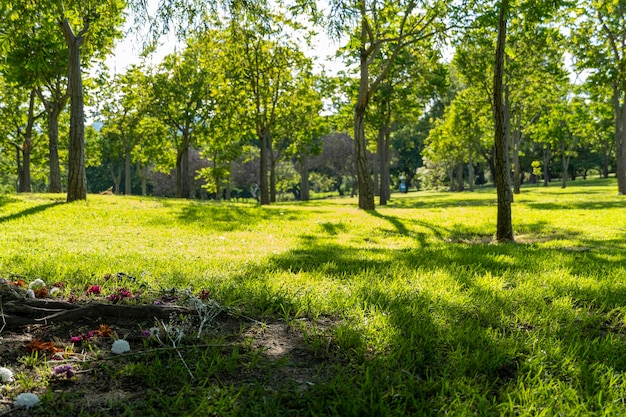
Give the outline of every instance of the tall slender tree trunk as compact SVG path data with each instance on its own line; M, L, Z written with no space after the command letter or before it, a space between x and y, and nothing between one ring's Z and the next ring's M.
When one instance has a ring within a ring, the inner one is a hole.
M475 174L474 163L473 150L471 144L470 144L468 148L468 183L469 189L472 193L473 192L475 188Z
M132 193L131 180L131 153L129 148L125 146L125 170L124 168L125 174L125 195L131 195Z
M89 27L88 23L76 36L67 18L64 18L60 23L68 48L69 61L68 86L71 104L70 109L70 130L68 164L67 202L86 199L86 193L87 189L84 147L84 104L82 78L81 70L80 49L84 41L84 37Z
M456 167L456 185L457 183L456 191L459 192L463 192L464 190L464 180L463 176L464 170L464 164L460 162Z
M61 77L57 77L54 86L50 89L51 99L46 99L41 90L37 88L37 93L41 101L44 105L48 118L48 124L49 176L49 193L58 193L62 192L62 182L58 147L59 145L59 117L65 106L69 97L67 93L67 87L62 86L63 81Z
M512 134L512 158L514 177L513 187L514 189L514 194L521 194L521 181L522 175L520 163L520 148L522 135L521 128L521 118L519 114L516 117L515 129Z
M566 188L567 186L568 177L569 161L570 157L566 155L566 150L565 143L562 139L561 141L561 145L562 163L562 183L561 188Z
M122 168L120 164L117 164L113 162L111 162L110 171L111 177L114 183L114 187L113 192L115 195L119 195L120 193L122 173Z
M602 178L608 178L609 176L609 165L610 153L609 148L610 150L610 145L608 140L604 140L603 142L602 153Z
M626 195L626 80L620 83L614 81L613 88L613 95L615 118L615 139L616 153L615 157L616 161L616 174L618 186L618 195Z
M139 177L141 181L141 188L142 196L147 196L147 189L148 169L147 167L143 167L138 161L137 166L137 172Z
M390 161L390 139L391 129L390 127L391 111L389 104L385 100L381 105L385 110L382 125L379 130L378 145L378 152L380 172L380 180L379 201L380 205L386 205L391 197Z
M509 8L509 0L502 0L500 4L497 45L496 49L493 92L494 96L494 104L493 108L495 127L495 178L498 204L496 238L497 242L510 242L514 241L511 206L512 196L508 166L507 141L505 113L506 111L504 101L503 81L507 20Z
M272 141L270 140L268 143L268 154L270 157L269 181L270 199L270 203L275 203L277 200L277 174L276 172L277 158L274 152Z
M359 208L365 210L375 210L373 186L369 170L367 158L367 144L365 136L365 115L370 98L369 83L369 79L368 56L365 47L361 47L360 56L360 81L357 100L354 112L354 128L355 156L358 190ZM362 38L366 38L366 30L365 23L362 23Z
M299 163L300 165L300 181L301 201L310 201L309 171L308 166L308 158L306 154L302 153Z
M260 145L260 176L259 180L260 196L260 205L270 205L270 199L268 187L268 144L271 139L271 134L269 130L265 128L263 129L259 129L258 134Z
M189 145L190 141L188 136L186 134L183 138L183 144L177 153L176 168L176 198L190 198L189 168Z

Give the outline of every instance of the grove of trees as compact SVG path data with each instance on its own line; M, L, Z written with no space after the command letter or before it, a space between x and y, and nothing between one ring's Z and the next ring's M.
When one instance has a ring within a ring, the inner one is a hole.
M374 0L315 0L227 2L162 1L156 9L148 1L96 1L4 2L0 7L0 186L2 191L67 193L67 201L86 199L88 193L110 189L117 194L151 194L190 198L256 198L263 206L288 197L307 201L313 193L358 196L358 206L366 211L387 203L401 182L414 189L434 188L459 192L486 185L498 188L498 241L514 240L510 207L524 183L567 186L569 181L590 175L617 176L618 193L626 195L626 15L621 0L545 1L502 0L498 2L421 0L382 2ZM140 41L143 32L147 56L161 35L175 27L182 46L155 65L141 58L118 74L103 64L123 36ZM309 53L317 32L344 63L340 70L324 68L325 63ZM125 19L131 19L134 31L124 34Z

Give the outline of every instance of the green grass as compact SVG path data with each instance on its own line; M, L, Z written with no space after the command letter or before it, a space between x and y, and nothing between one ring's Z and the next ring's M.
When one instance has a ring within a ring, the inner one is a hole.
M205 376L191 383L176 356L147 356L117 371L151 386L142 401L116 409L119 414L152 415L180 409L180 415L326 415L359 416L408 415L613 416L626 414L626 199L616 195L615 180L592 180L572 182L569 188L526 187L512 206L517 244L494 245L496 198L493 188L459 194L425 192L394 195L390 204L373 212L359 211L355 199L337 199L259 207L251 204L198 202L149 198L89 195L87 202L65 204L61 195L0 196L0 274L66 282L66 291L80 291L88 284L102 284L105 292L116 289L103 280L106 274L123 272L154 289L180 288L207 289L219 303L261 320L285 320L301 334L318 362L317 379L306 391L295 390L287 383L278 387L257 377L261 367L288 365L259 363L255 349L199 349L188 355L190 366ZM77 402L52 392L47 400L66 412Z

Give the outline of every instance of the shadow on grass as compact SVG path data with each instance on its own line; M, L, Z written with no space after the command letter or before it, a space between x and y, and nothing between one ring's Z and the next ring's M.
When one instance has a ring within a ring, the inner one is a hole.
M619 208L626 208L626 197L623 201L604 201L600 200L588 201L565 201L561 203L556 202L554 203L537 203L531 202L525 204L532 209L541 210L597 210Z
M53 202L55 203L50 203L36 206L25 209L21 211L3 216L0 217L0 223L3 223L18 219L29 216L34 215L47 210L48 209L58 205L63 204L62 202Z
M304 217L313 213L299 210L291 210L285 207L261 207L253 205L224 204L216 203L192 203L183 207L177 218L185 223L194 223L207 225L209 228L224 231L232 231L241 230L260 223L276 221L276 220L287 221L300 221Z
M626 329L623 324L626 313L626 287L618 283L591 288L577 285L575 281L560 284L559 277L546 284L545 295L540 288L528 294L528 286L516 294L519 277L543 274L547 261L555 262L551 267L569 269L572 275L584 274L582 264L602 266L604 261L593 254L543 248L533 244L483 245L447 244L408 249L351 248L308 235L295 250L273 256L266 267L271 271L318 272L351 287L352 304L364 308L365 322L348 314L325 330L322 336L328 339L326 369L335 368L330 379L311 388L309 409L320 415L332 408L334 415L458 415L469 411L478 415L498 415L506 403L522 407L527 399L517 395L519 384L540 391L559 384L572 387L581 403L592 407L598 394L607 389L599 380L612 372L626 372ZM386 281L392 279L398 265L421 271L442 270L461 285L455 290L461 296L446 298L433 291L413 289L386 291ZM281 315L286 311L302 311L296 294L280 290L270 293L249 294L248 303L262 306L265 312ZM496 289L478 283L476 278L485 275L504 276L514 281ZM368 311L382 314L387 323L382 331L367 329ZM382 350L374 340L389 331ZM573 306L557 301L575 299ZM543 225L536 225L534 230L542 230ZM256 270L250 276L261 276ZM572 356L576 362L572 372Z

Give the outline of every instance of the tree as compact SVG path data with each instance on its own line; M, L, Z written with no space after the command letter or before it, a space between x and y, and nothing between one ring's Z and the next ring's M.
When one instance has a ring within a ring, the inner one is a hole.
M217 89L211 72L212 68L203 58L201 52L202 45L195 39L188 40L188 45L182 54L173 53L166 57L154 75L152 84L150 112L153 117L158 118L168 127L171 144L176 151L176 196L180 198L191 198L189 155L190 148L198 146L207 131L207 127L214 115L215 97Z
M496 238L497 242L514 242L511 208L511 204L513 200L510 183L510 177L508 173L508 164L506 128L504 93L503 84L505 49L507 25L509 10L509 0L501 0L499 7L498 33L495 57L493 93L493 101L495 157L495 181L497 190L498 210L497 217Z
M295 109L296 102L290 102L290 91L297 87L296 80L310 68L310 62L297 47L283 26L292 23L276 15L266 14L261 18L257 15L243 13L230 21L229 53L226 63L230 81L237 84L246 92L244 101L248 122L256 134L260 151L260 170L259 174L260 204L265 205L275 201L276 183L275 169L279 156L274 153L274 145L285 137L274 137L282 125L287 124L291 114Z
M588 69L591 73L589 78L598 84L610 86L612 90L612 98L614 121L614 132L616 167L616 173L619 195L626 195L626 68L624 64L626 57L626 7L623 1L603 0L586 0L577 10L578 14L575 18L572 36L572 43L577 67L581 69Z
M131 66L124 75L116 76L104 89L108 96L103 105L102 112L104 118L103 131L108 132L110 139L117 138L121 141L121 147L123 151L124 167L124 191L125 195L131 195L131 173L132 157L135 150L143 136L141 129L141 123L147 116L146 106L149 102L148 93L149 89L146 77L141 67Z

